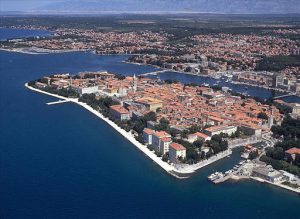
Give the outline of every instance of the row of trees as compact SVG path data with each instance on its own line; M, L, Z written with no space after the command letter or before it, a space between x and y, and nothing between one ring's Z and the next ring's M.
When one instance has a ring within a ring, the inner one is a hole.
M291 118L290 116L286 116L283 121L281 125L282 126L276 125L271 128L271 130L273 133L274 137L279 138L283 136L283 140L282 142L277 144L276 146L281 147L282 147L286 150L292 147L296 147L300 148L300 121L296 119Z
M273 158L266 155L264 155L259 159L269 165L270 165L275 169L280 170L284 170L291 173L296 175L300 177L300 167L296 165L293 165L283 160L278 160Z
M96 98L96 95L94 94L83 94L79 99L79 101L86 103L92 107L93 108L101 112L104 116L108 117L110 116L109 109L110 106L120 104L116 101L115 101L110 97L106 97Z
M274 125L271 129L275 138L282 139L282 141L276 143L274 147L266 149L266 155L262 156L261 160L273 166L274 168L279 170L282 169L297 175L300 176L300 160L297 156L295 160L286 160L285 151L293 147L300 148L300 121L292 118L287 115L284 119L281 125Z

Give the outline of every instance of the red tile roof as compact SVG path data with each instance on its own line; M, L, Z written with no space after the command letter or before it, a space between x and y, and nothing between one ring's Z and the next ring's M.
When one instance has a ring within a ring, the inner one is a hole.
M111 109L115 111L120 113L121 114L128 114L129 112L129 111L120 105L114 105L109 107L111 108Z
M170 147L177 151L184 150L186 150L186 148L180 144L176 143L172 143L171 142Z
M164 138L162 138L161 141L165 142L169 142L173 139L166 137Z
M292 148L284 152L291 154L300 154L300 148L294 148L296 147Z
M205 139L209 137L208 135L198 132L197 132L194 134L198 137Z
M143 130L146 134L151 135L155 133L154 130L147 128L146 128Z

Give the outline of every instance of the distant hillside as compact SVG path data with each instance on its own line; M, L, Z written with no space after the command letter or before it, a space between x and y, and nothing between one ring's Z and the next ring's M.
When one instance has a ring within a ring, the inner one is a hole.
M52 3L37 9L41 12L77 12L81 13L104 12L114 11L115 12L153 12L157 11L176 12L176 11L183 12L197 12L220 13L257 13L261 14L270 13L300 13L300 0L85 0L87 1L81 0L74 1L69 0L64 2Z

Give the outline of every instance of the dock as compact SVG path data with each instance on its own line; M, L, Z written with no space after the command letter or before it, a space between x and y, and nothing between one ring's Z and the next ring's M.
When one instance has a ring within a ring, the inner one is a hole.
M282 95L274 97L273 99L276 100L274 99L279 99L291 96L295 96L297 94L295 93L290 93L288 94Z
M63 103L70 102L70 100L60 100L58 101L46 103L48 105L52 105L59 104Z
M141 76L143 76L156 75L160 73L168 72L169 71L173 71L170 69L171 70L167 69L169 70L163 70L146 73L138 75Z

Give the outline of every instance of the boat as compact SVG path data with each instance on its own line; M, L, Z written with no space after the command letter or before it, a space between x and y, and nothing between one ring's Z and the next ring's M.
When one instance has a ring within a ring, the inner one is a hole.
M208 176L208 179L211 181L213 181L219 177L217 176L221 173L220 172L216 172Z
M201 84L206 87L209 87L209 84L205 83Z
M246 153L242 153L241 156L243 158L248 159L249 155L249 153L245 152Z
M208 177L209 180L215 183L215 181L219 180L219 179L224 177L224 174L220 172L216 172L214 173L209 176Z

